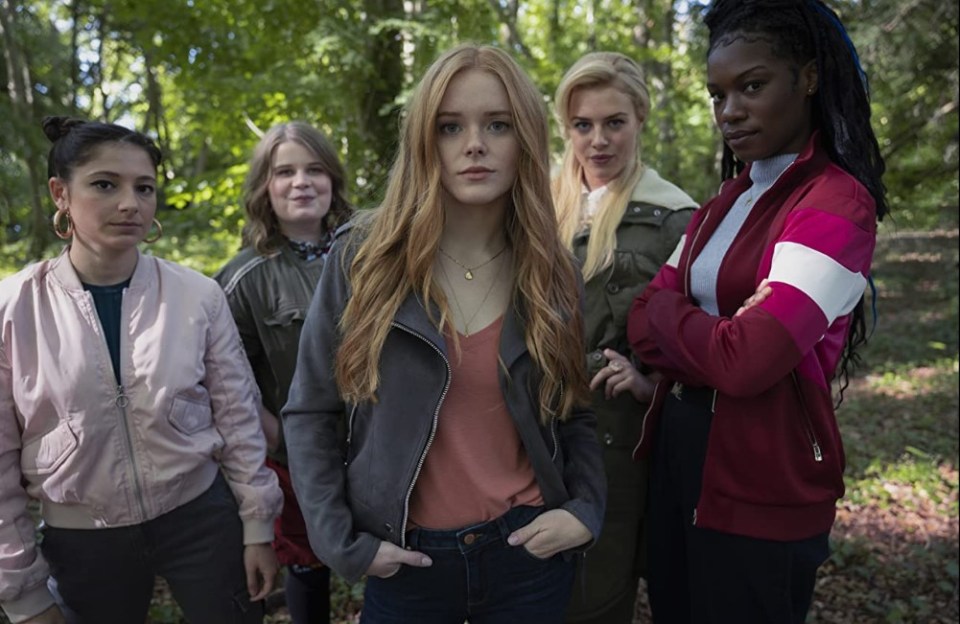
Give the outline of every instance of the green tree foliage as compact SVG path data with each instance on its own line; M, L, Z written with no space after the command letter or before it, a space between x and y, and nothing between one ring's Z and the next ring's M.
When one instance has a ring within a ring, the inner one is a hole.
M167 232L155 252L211 272L236 248L242 218L239 200L247 158L260 133L279 121L301 118L322 128L338 145L352 181L351 196L360 207L376 205L395 152L400 111L418 77L441 50L462 41L489 43L507 48L539 84L549 106L564 70L587 50L618 50L635 57L644 68L654 105L644 133L644 159L701 201L716 192L719 143L704 86L704 38L697 2L666 0L317 0L0 0L3 55L0 76L5 89L0 105L0 275L50 251L52 203L46 198L45 154L48 146L39 128L45 114L72 114L131 125L156 137L164 151L161 219ZM896 222L901 226L956 224L958 124L957 3L839 0L833 3L850 26L872 81L876 125L888 162L888 181ZM559 133L555 133L555 156L561 152Z
M960 6L953 2L876 0L869 3L851 3L849 18L856 26L852 36L859 42L864 64L871 78L874 117L887 167L886 180L894 221L906 226L941 226L956 223L958 189L958 106L960 98L958 71Z

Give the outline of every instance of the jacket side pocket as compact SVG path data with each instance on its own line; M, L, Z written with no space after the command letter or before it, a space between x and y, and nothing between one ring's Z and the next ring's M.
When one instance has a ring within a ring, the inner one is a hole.
M192 435L204 429L211 427L213 423L211 406L208 401L201 401L178 396L173 398L168 420L173 427L185 435Z
M68 421L62 421L52 430L25 443L21 451L21 470L24 475L33 476L39 476L51 474L57 470L76 449L78 445L77 437L70 427Z

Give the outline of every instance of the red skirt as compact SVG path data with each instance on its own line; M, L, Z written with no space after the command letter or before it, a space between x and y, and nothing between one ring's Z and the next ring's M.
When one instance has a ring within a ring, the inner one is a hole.
M276 473L284 498L282 513L274 522L275 538L273 544L274 550L281 565L294 565L314 567L323 566L322 562L314 555L308 540L305 522L295 496L291 481L288 467L284 465L267 458L266 465Z

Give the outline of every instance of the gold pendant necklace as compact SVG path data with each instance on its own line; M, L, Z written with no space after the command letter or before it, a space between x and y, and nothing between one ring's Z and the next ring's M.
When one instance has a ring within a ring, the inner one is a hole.
M507 247L505 243L504 247L489 259L473 267L468 267L446 252L442 247L438 247L440 252L460 267L465 270L464 277L467 280L474 280L474 271L481 268L496 259L506 250Z
M466 318L455 289L442 263L439 266L442 274L450 289L450 293L453 295L453 299L460 316L464 323L464 330L462 334L467 337L471 336L470 326L477 317L489 298L494 288L499 281L503 266L501 262L499 269L494 277L483 298L469 319Z

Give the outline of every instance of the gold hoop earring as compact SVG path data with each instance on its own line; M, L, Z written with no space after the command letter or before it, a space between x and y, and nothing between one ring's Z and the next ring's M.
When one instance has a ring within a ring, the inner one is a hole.
M68 210L62 210L57 209L53 217L53 229L57 237L63 240L69 240L73 234L73 224ZM61 230L60 224L61 218L66 215L67 223L66 229Z
M153 243L160 239L163 235L163 231L161 223L155 217L152 222L152 225L156 226L157 231L156 235L151 238L144 238L143 241L148 244Z

